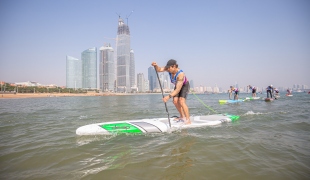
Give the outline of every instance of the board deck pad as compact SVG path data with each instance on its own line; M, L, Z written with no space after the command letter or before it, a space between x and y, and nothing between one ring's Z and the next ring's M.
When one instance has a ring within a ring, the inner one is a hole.
M102 128L112 133L116 132L127 133L142 133L140 129L139 129L135 126L132 125L128 123L112 123L110 124L105 124L101 125Z

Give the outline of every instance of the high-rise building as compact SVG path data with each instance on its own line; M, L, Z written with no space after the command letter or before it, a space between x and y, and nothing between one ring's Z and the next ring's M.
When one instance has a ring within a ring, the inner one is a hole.
M171 82L170 77L168 73L169 72L164 72L164 82L165 80L164 89L170 90L171 89L172 89L173 84Z
M130 52L130 75L129 73L130 81L130 87L136 87L135 69L135 65L134 52L132 49Z
M149 87L150 91L154 91L155 89L159 88L159 84L157 78L157 76L155 70L153 66L150 66L148 69L148 73Z
M137 82L138 92L145 92L145 83L144 74L142 73L138 73L137 76Z
M119 18L118 23L118 29L116 41L116 45L117 59L116 57L117 65L117 66L116 87L118 92L130 92L131 90L130 75L130 33L128 25L124 23L123 19Z
M213 91L215 93L219 93L219 89L216 84Z
M100 49L99 77L99 86L101 91L104 92L114 92L115 90L115 82L116 78L115 73L114 52L114 51L110 44L109 45L103 46Z
M76 89L78 88L82 88L82 64L81 60L78 59L70 56L66 56L66 87L68 88L72 88Z
M149 84L149 80L147 79L145 79L144 86L145 91L148 92L150 91Z
M94 47L86 50L81 53L82 65L82 88L87 89L97 89L97 51L96 47Z
M239 88L237 81L235 84L235 88Z
M192 80L190 80L190 88L194 88L194 81Z

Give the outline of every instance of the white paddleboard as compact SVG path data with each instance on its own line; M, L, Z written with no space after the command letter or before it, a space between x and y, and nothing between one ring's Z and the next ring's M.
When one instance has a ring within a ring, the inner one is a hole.
M246 97L245 100L256 100L260 99L260 97Z
M186 124L181 121L175 121L174 118L170 118L171 126L170 129L168 118L140 119L142 120L130 120L110 122L106 122L87 125L80 127L76 130L76 135L109 135L117 133L143 134L150 133L160 133L179 130L180 129L199 127L210 126L218 125L222 123L235 121L235 120L239 119L239 116L222 114L216 114L218 115L196 116L191 117L191 124Z

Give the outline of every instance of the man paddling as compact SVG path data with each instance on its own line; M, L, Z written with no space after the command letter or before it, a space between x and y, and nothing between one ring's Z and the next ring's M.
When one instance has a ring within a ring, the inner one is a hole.
M249 88L252 92L252 97L256 97L256 87L254 86L249 85L248 88L249 86Z
M235 92L234 96L234 100L238 100L239 89L232 86L230 86L230 92Z
M162 101L166 102L171 98L173 98L173 102L177 110L179 111L180 115L180 119L185 120L186 125L187 124L191 124L191 122L188 107L186 103L186 99L190 88L189 82L186 77L184 72L179 68L176 60L170 59L167 63L165 67L159 67L156 62L152 62L152 64L157 72L163 72L165 71L169 73L170 78L171 82L175 85L174 91L169 94L169 95L164 97Z
M273 95L274 91L273 85L271 85L266 88L267 92L267 98L269 98L269 94L270 94L270 98L272 98L272 93Z

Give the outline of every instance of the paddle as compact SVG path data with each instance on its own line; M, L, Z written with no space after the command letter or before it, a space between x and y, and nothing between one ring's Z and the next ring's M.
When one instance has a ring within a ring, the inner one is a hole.
M229 96L230 101L231 100L231 96L232 94L231 90L228 90Z
M160 79L157 71L155 67L154 68L156 73L160 86L162 94L163 99L164 97L163 91ZM166 101L165 104L164 102L165 106L168 117L169 125L171 129L171 124L169 114L167 107Z

